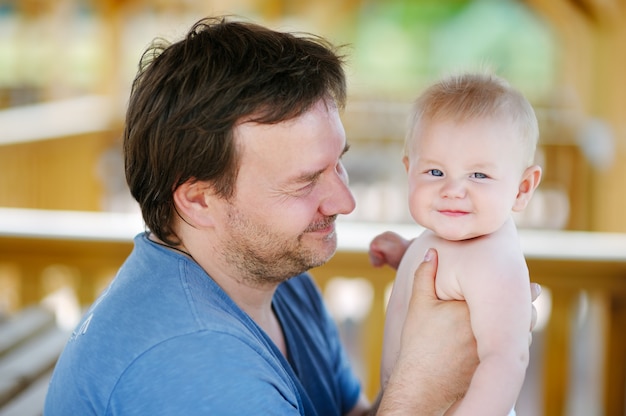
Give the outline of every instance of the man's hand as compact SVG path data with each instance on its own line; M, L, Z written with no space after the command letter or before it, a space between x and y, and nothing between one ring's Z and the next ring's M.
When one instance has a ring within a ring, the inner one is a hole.
M536 308L533 303L531 306L531 326L529 334L529 347L532 343L532 331L536 324L537 320L537 312ZM541 286L536 283L531 283L531 297L533 302L538 298L541 293Z
M411 241L406 239L395 233L390 231L387 231L376 236L370 244L369 251L369 256L371 264L375 267L381 267L386 264L396 270Z
M437 298L435 292L435 278L437 266L437 255L435 250L428 250L425 260L416 270L410 303L402 331L400 351L381 400L379 414L410 414L431 415L440 414L465 393L478 362L475 339L471 331L469 312L465 303L460 301L442 301Z

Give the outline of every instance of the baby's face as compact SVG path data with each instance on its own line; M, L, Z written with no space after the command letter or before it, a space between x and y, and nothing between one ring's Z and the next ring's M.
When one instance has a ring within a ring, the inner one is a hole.
M511 122L507 120L478 119L460 123L444 120L425 123L415 131L404 162L408 173L410 212L417 223L433 231L438 235L449 240L463 240L491 233L499 229L510 216L526 166L523 162L523 145Z

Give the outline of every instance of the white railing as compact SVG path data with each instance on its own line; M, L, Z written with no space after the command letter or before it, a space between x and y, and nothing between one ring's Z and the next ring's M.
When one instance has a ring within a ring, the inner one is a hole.
M596 311L598 341L595 345L597 356L584 357L583 361L595 371L594 383L582 380L586 394L596 394L590 400L593 414L623 415L626 383L626 238L624 234L560 231L522 230L520 234L532 278L547 290L537 304L540 316L533 355L541 358L528 387L536 390L539 409L529 414L566 415L576 397L576 370L572 363L580 348L576 340L581 311L581 299L585 299L585 311ZM50 211L0 208L0 307L9 312L56 296L56 307L69 287L76 296L78 306L89 304L111 279L132 248L132 237L145 228L139 214L122 214L66 211ZM361 290L365 281L367 288L358 292L367 300L366 309L353 317L356 322L350 322L352 330L345 336L358 337L349 341L356 345L356 365L362 375L368 394L372 397L378 390L379 366L386 297L395 273L390 268L374 269L368 263L367 246L372 237L385 230L391 229L406 237L415 236L420 230L417 226L343 221L338 223L339 251L327 264L312 271L333 310L337 306L331 291L342 285L328 284L338 279L359 282L357 286L343 285ZM344 300L338 304L344 307L351 303ZM339 322L340 329L346 327L345 322Z

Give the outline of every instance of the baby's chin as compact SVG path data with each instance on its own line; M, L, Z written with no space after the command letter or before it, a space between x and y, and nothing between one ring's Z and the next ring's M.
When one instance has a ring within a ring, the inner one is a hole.
M486 234L478 232L470 231L471 232L456 230L448 230L450 229L441 230L433 229L434 234L440 238L450 241L462 241L471 240L482 236Z

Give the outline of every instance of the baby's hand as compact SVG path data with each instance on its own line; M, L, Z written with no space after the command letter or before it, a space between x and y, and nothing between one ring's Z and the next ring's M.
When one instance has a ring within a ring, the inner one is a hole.
M400 262L410 243L410 241L391 231L387 231L376 236L370 244L369 251L369 256L371 264L375 267L381 267L386 264L396 270L399 266Z

